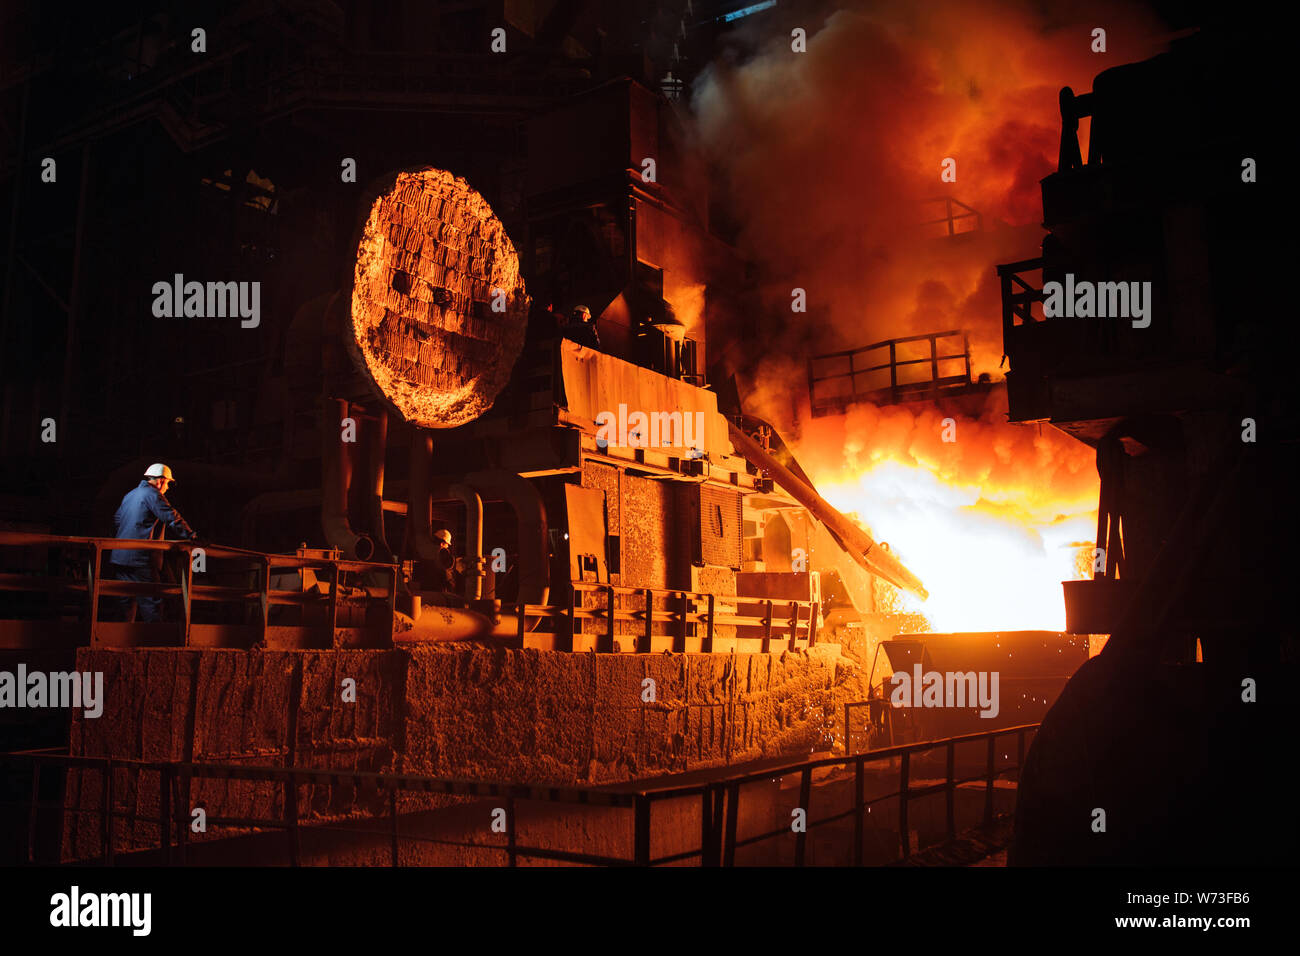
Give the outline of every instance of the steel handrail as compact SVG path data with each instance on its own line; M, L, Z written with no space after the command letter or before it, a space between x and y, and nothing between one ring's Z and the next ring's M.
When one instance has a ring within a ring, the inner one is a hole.
M82 593L88 605L86 642L93 645L100 630L100 598L148 595L158 597L180 596L182 609L180 646L190 646L193 601L260 604L260 629L264 640L269 626L269 608L273 605L310 603L297 592L271 588L271 571L275 568L316 568L327 569L331 593L320 601L329 607L329 633L335 632L339 605L338 588L342 574L376 572L388 575L388 587L367 587L366 599L383 602L392 613L399 582L400 566L327 556L283 555L188 541L57 535L26 532L0 531L0 548L70 548L90 551L84 581L68 575L0 573L0 591ZM113 550L134 550L185 554L178 583L121 581L105 577L106 552ZM232 585L202 585L194 583L194 554L219 560L244 561L249 565L242 573L256 574L256 583L251 587Z
M138 813L116 810L112 798L114 770L152 771L160 774L159 840L166 862L172 858L172 826L176 825L179 849L183 858L189 810L172 810L172 789L195 779L242 779L284 784L286 795L283 820L208 817L208 823L238 827L282 829L291 834L291 862L298 866L301 823L297 816L297 788L308 783L338 784L345 781L359 788L364 781L390 796L390 830L379 831L311 824L308 828L392 836L392 865L398 865L399 828L396 795L402 791L503 798L507 801L508 839L506 846L448 841L408 834L399 838L480 848L506 853L512 867L521 855L603 865L657 865L698 856L702 865L734 865L735 849L789 833L785 828L736 839L740 787L798 772L801 776L800 805L808 813L813 771L826 766L853 766L855 799L850 810L807 821L805 831L796 835L796 865L804 865L807 830L855 816L854 863L862 864L864 816L870 806L891 799L899 799L900 858L906 860L911 853L907 814L910 799L937 792L947 793L947 829L949 840L956 838L955 791L958 785L986 781L985 826L992 824L994 780L1023 766L1025 736L1041 725L1027 724L865 752L805 760L698 784L618 790L605 787L555 787L405 774L122 759L41 752L0 753L0 763L32 764L34 773L29 808L29 861L39 806L101 818L104 862L113 863L112 819L143 819ZM514 801L521 800L634 809L634 855L631 861L597 855L518 845L514 833ZM685 797L702 797L700 849L651 859L649 851L652 803ZM97 770L104 774L105 797L97 810L38 802L40 769L49 766ZM916 787L910 786L910 755L943 748L948 756L945 782ZM866 764L901 757L899 789L866 800L864 786ZM986 773L973 777L955 777L955 747L983 740L987 742ZM1018 764L996 768L995 740L1013 734L1018 737ZM722 811L724 792L726 807L725 830Z

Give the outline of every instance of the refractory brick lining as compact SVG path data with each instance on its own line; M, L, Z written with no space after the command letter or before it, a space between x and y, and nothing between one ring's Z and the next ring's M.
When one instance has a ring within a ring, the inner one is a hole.
M455 427L471 421L489 409L509 375L522 344L529 306L515 247L485 199L464 180L442 170L427 168L399 174L391 189L381 194L372 205L358 249L352 303L351 352L379 391L412 423L435 428Z

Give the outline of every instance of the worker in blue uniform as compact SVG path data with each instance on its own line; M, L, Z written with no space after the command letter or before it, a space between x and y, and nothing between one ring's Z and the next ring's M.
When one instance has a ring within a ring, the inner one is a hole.
M166 499L165 494L174 478L168 465L157 463L148 468L138 486L125 495L115 515L117 539L163 539L169 527L176 537L194 541L198 536ZM113 549L110 554L113 576L118 580L144 583L161 581L162 552L139 549ZM126 622L134 622L137 606L142 622L155 622L161 620L159 597L138 596L121 598Z

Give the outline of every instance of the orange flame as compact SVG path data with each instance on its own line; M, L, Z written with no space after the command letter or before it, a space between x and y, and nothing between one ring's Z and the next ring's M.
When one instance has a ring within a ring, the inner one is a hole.
M934 631L1035 629L1063 631L1065 626L1061 581L1085 578L1096 528L1098 482L1092 449L1048 427L1011 425L1001 419L1005 393L996 392L981 418L952 417L930 407L915 413L904 406L857 406L844 418L815 419L807 425L793 449L825 498L842 512L854 513L876 539L887 543L898 558L923 581L932 596L924 605L904 594L901 608L922 614Z

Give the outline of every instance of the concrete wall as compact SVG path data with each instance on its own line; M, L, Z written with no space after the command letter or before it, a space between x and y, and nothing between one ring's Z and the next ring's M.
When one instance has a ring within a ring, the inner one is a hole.
M292 765L377 772L391 770L404 733L405 653L398 651L357 650L278 652L160 648L133 650L79 649L77 669L104 673L105 710L97 720L75 713L68 742L71 754L147 760L275 766ZM252 781L194 780L188 802L191 807L204 807L210 815L251 818L281 815L284 788ZM159 775L124 772L114 774L115 809L139 816L114 823L119 848L158 844ZM102 848L98 812L102 805L102 773L73 771L66 780L67 804L95 813L69 815L64 828L64 855L96 855ZM355 809L360 799L350 788L302 787L300 813L329 815ZM356 680L355 704L342 701L343 680Z
M413 651L408 670L406 772L562 784L598 784L745 762L761 758L830 748L826 733L844 699L861 699L857 671L830 646L787 655L629 654L558 654L483 648L450 653L431 648ZM654 680L654 701L643 701L646 678Z
M71 731L71 753L91 756L312 767L547 784L604 784L829 749L843 701L864 697L863 675L832 646L779 655L574 654L463 645L432 645L412 650L266 651L161 649L78 651L78 669L105 672L104 716L92 721L76 714ZM262 818L282 815L283 787L253 781L194 781L189 806L204 806L211 816ZM115 776L115 808L140 817L114 824L117 847L157 845L158 776L121 772ZM380 810L384 795L351 786L300 788L299 813L303 819L333 819ZM98 855L101 841L98 814L69 815L63 838L64 858ZM103 775L72 772L65 787L70 805L98 812ZM455 800L432 795L402 809L413 811L447 806ZM344 703L340 692L345 678L356 680L356 703ZM643 700L645 678L654 680L654 701Z

